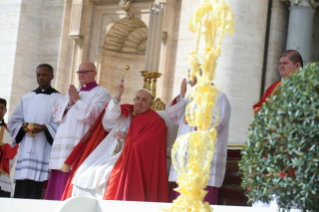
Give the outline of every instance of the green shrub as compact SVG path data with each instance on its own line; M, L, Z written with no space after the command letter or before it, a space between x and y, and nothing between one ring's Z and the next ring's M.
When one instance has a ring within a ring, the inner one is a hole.
M293 206L303 210L319 211L319 138L319 63L310 63L304 68L299 70L288 78L283 80L281 86L269 100L263 106L261 111L255 115L253 123L249 126L249 138L242 151L242 159L239 163L240 168L240 172L243 176L242 187L247 188L246 194L249 198L249 202L254 202L258 200L269 203L274 193L277 198L277 202L280 208L289 210Z

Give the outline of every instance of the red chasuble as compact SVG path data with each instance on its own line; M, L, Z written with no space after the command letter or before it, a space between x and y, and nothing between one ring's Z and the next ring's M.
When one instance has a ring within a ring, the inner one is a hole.
M267 98L271 97L276 91L280 86L281 85L281 81L278 81L274 83L270 86L268 88L264 94L263 95L260 101L253 106L254 114L258 113L262 108L263 102L264 104L267 100Z
M133 115L123 151L112 171L103 199L108 200L146 201L155 202L169 202L169 194L168 181L166 167L166 144L167 128L164 121L155 111L150 110L145 113L136 115Z
M81 165L86 159L103 140L107 136L108 132L104 130L102 122L103 117L105 113L105 110L108 105L107 103L100 115L98 117L88 131L80 141L73 149L71 153L68 157L64 163L72 166L71 174L68 181L63 194L61 200L64 200L71 197L73 188L72 181L78 169ZM133 105L121 105L121 112L126 118L131 113L133 109Z

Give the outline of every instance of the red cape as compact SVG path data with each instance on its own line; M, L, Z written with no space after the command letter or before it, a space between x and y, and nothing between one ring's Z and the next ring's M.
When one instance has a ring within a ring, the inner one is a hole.
M167 128L164 121L155 111L149 110L148 112L141 114L133 115L124 148L112 171L103 199L108 200L146 201L155 202L169 202L169 194L168 181L166 167L166 144Z
M71 153L68 157L64 163L72 166L71 174L68 181L61 200L64 200L72 196L72 187L73 189L72 181L78 169L81 165L86 159L103 140L107 136L108 132L105 131L102 123L102 119L104 115L106 106L109 104L106 105L98 117L88 131L80 141L73 149ZM133 108L133 105L121 105L121 110L122 114L126 117L130 114Z
M281 85L281 81L278 81L274 83L270 86L268 88L264 94L263 95L260 101L253 106L254 114L258 113L262 108L263 102L264 104L267 100L267 98L272 96L280 86Z

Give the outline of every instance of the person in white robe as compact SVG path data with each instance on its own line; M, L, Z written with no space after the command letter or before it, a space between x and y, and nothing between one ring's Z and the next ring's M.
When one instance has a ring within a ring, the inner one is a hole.
M14 197L17 198L21 198L42 199L42 182L49 178L49 157L53 140L57 129L57 125L53 119L52 112L55 104L57 104L64 96L51 87L51 80L54 78L53 73L53 68L47 64L42 64L37 67L37 81L39 85L39 88L23 96L11 116L8 123L8 130L12 138L12 146L20 144L20 148L15 169L14 179L16 183ZM32 131L34 137L30 137L30 131L27 127L27 123L36 123L37 125Z
M0 197L4 197L9 198L11 197L11 193L13 190L13 186L12 182L13 178L12 172L14 172L13 167L14 164L17 158L17 148L13 147L12 149L11 146L11 137L8 132L7 130L7 126L4 120L4 117L7 111L6 105L7 103L5 99L0 98ZM6 165L6 160L9 159L9 169L10 173L6 173L4 166Z
M216 127L217 131L217 142L215 146L216 152L211 163L211 169L210 178L207 185L206 189L208 192L204 200L212 204L217 204L218 188L222 185L224 178L226 166L227 151L228 139L229 123L231 111L231 107L229 101L224 93L220 92L218 96L216 97L217 103L216 102L219 112L219 122ZM179 125L177 137L184 134L194 131L196 131L196 128L188 125L187 121L185 119L185 113L186 107L190 100L189 98L185 96L187 89L187 84L190 83L192 87L196 85L197 81L196 76L193 81L188 82L184 78L181 84L181 91L179 96L174 99L171 103L166 106L166 111L169 118L177 125ZM176 181L177 183L178 173L172 163L171 166L169 176L169 181L173 183L173 188L177 187ZM179 193L173 190L172 189L171 200L172 201L178 197ZM216 111L214 108L213 113L213 124L217 123L216 122Z
M74 85L70 85L68 93L63 100L56 105L53 112L54 120L59 126L54 141L51 152L49 166L51 173L45 198L49 200L61 200L62 195L68 179L71 173L65 173L59 170L70 153L94 122L104 107L111 99L110 92L105 88L97 84L95 80L97 73L95 65L90 62L83 62L80 66L77 72L81 86L81 88L76 89Z

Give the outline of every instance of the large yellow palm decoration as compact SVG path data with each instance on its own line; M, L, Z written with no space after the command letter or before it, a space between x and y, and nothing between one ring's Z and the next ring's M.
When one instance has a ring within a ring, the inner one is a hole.
M197 84L191 97L191 102L186 109L186 119L190 126L196 126L197 130L178 137L173 147L172 156L172 161L179 174L178 181L179 186L176 190L181 194L174 202L169 211L211 211L209 204L202 201L206 194L205 188L209 179L211 162L215 152L215 145L217 141L217 133L215 126L219 119L218 111L215 100L219 92L217 88L211 84L214 78L217 60L220 55L221 44L223 37L228 31L231 35L234 31L234 18L233 13L228 4L223 0L204 0L196 9L191 19L189 29L197 35L196 49L190 53L190 60L191 64L190 79L196 76L198 80ZM214 107L217 115L215 124L214 126L212 120ZM200 68L202 73L200 75Z

